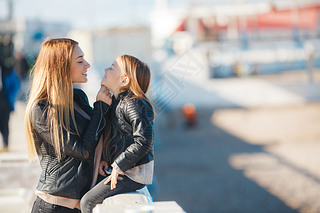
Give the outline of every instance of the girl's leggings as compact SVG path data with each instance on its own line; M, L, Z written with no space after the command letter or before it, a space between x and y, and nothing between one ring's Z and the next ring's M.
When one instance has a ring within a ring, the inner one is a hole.
M96 204L102 203L105 198L118 194L123 193L135 191L140 189L144 187L145 185L136 182L123 175L119 175L117 181L116 188L112 190L111 189L111 180L106 186L104 183L107 179L109 177L107 177L101 181L94 187L83 196L80 203L82 213L91 213Z

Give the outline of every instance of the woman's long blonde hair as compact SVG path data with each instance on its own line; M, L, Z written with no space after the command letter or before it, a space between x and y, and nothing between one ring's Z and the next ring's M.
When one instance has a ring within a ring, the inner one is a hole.
M58 38L56 39L48 39L43 43L35 64L32 71L33 78L25 116L25 126L26 140L29 158L31 161L36 159L40 148L35 142L32 125L32 114L34 109L40 100L46 101L47 113L47 121L54 149L59 162L61 160L64 143L63 142L63 130L66 130L68 135L68 141L71 133L70 126L70 114L75 127L76 127L73 108L73 92L72 81L70 71L72 55L74 48L79 43L71 39L63 38Z

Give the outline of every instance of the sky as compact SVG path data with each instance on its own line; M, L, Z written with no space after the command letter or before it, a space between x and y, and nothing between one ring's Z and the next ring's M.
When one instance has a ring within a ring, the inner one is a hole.
M129 24L148 24L149 16L150 11L155 7L155 0L119 0L115 1L101 0L14 0L14 13L13 15L15 19L39 19L49 21L57 21L68 22L75 28L87 28L104 27ZM0 0L0 18L7 14L6 4L7 0ZM184 2L185 1L178 0L177 2Z
M40 19L46 21L56 21L70 23L73 28L79 29L101 28L112 27L122 25L128 25L137 24L148 25L150 13L155 7L157 0L107 0L12 0L14 3L14 10L13 17L16 19ZM167 0L168 6L171 8L181 8L186 7L190 1L198 3L200 2L217 4L239 2L256 2L267 1L265 0ZM8 14L7 5L7 0L0 0L0 19L2 19Z

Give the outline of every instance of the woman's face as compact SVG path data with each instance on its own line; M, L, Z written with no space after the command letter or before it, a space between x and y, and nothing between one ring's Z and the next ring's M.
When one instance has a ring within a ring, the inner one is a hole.
M86 83L87 81L87 70L90 66L90 65L84 58L84 54L81 49L78 45L75 45L74 48L72 55L71 63L71 67L70 71L71 73L71 77L72 83Z
M108 68L104 69L105 73L105 74L102 80L101 84L105 86L111 90L113 92L118 92L121 88L121 82L122 78L124 75L124 70L123 72L119 64L121 59L117 58L112 65Z

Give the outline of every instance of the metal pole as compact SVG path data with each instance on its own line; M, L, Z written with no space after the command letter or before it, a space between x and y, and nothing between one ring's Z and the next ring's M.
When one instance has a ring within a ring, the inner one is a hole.
M13 19L13 0L8 0L8 15L7 20L10 21Z

